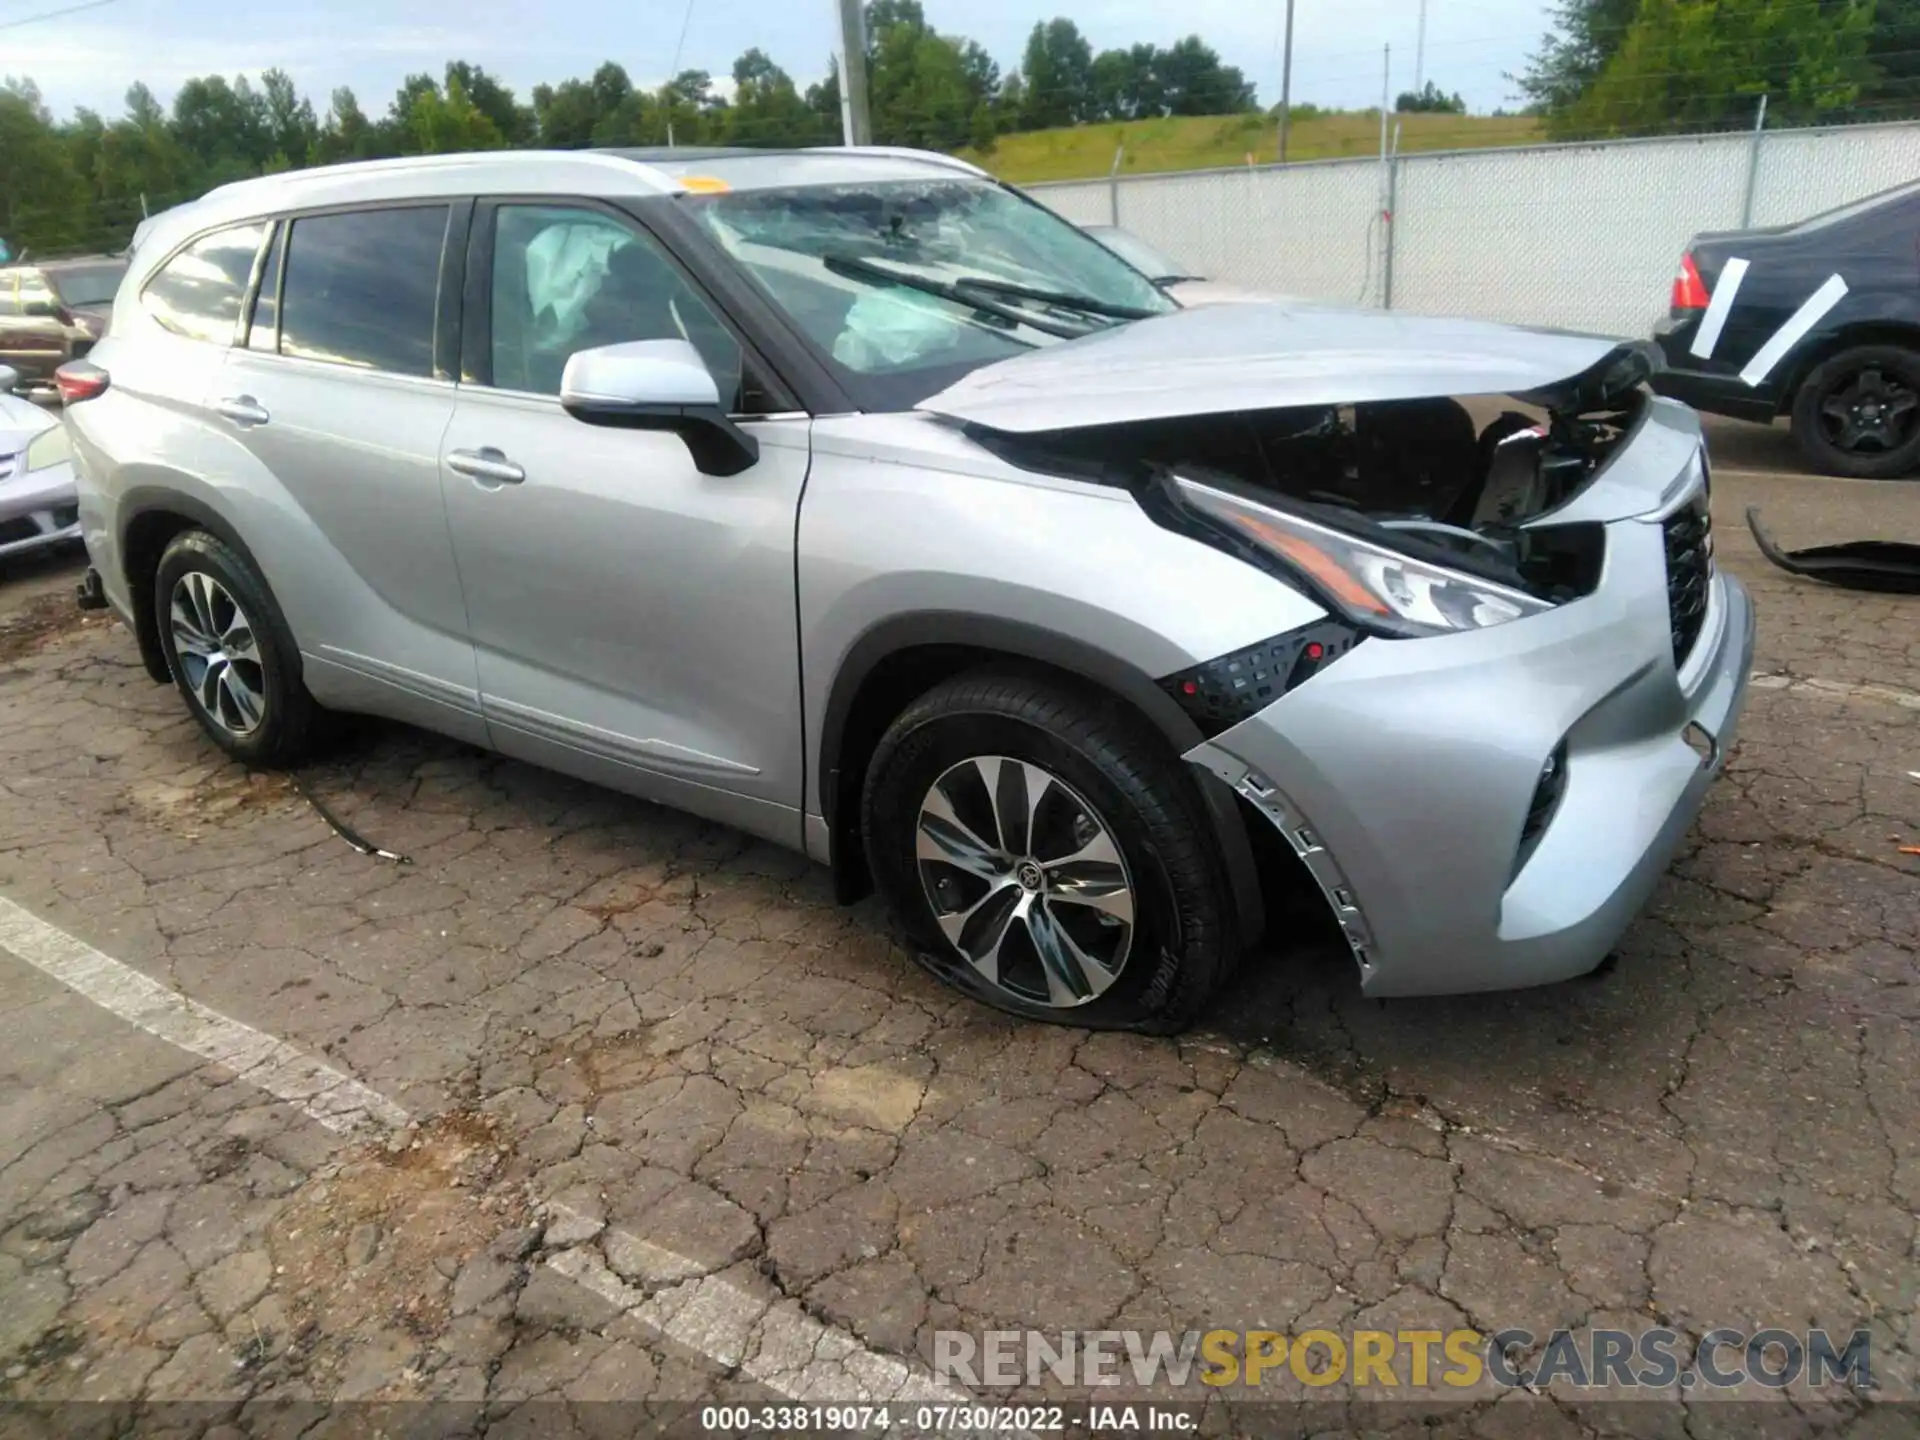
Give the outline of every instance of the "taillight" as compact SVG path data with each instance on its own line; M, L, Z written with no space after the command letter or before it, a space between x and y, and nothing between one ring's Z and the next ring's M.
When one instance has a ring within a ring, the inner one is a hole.
M1688 253L1683 256L1680 267L1673 284L1671 296L1671 310L1674 315L1706 310L1709 303L1709 296L1692 255Z
M63 402L68 405L98 397L110 386L110 375L105 369L87 360L73 360L59 367L55 372L55 382Z

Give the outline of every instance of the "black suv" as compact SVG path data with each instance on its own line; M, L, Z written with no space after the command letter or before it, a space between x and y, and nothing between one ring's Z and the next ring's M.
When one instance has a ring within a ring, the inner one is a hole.
M1810 464L1819 472L1863 478L1897 478L1920 468L1920 183L1910 183L1792 225L1696 236L1684 255L1673 287L1670 314L1654 331L1670 368L1654 382L1657 389L1700 409L1763 423L1790 414L1794 437Z

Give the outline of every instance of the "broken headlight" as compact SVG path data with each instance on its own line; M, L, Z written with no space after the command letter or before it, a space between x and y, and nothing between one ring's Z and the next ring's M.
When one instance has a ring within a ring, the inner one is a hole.
M1406 554L1391 547L1269 507L1182 475L1168 477L1184 503L1264 554L1279 560L1353 620L1375 630L1407 637L1484 629L1553 608L1549 602L1497 582Z

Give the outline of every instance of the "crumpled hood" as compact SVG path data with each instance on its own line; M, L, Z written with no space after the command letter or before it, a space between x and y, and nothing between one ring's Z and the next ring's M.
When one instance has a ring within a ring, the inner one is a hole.
M1485 322L1276 302L1205 305L1121 326L985 366L920 403L919 409L1004 432L1033 433L1180 416L1442 396L1515 395L1548 390L1599 368L1618 352L1640 349L1609 338L1524 329Z

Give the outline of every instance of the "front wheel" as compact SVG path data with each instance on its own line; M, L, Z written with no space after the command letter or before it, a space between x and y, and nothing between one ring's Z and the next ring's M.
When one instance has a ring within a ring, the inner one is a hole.
M1859 346L1834 355L1814 368L1796 393L1792 416L1792 435L1810 465L1820 473L1856 478L1903 478L1920 466L1920 353L1897 346Z
M1233 902L1209 823L1191 776L1138 718L1122 706L1046 677L985 670L944 682L897 717L876 750L863 791L863 823L869 863L877 885L915 942L916 956L938 978L986 1003L1023 1016L1088 1027L1172 1031L1189 1023L1238 957Z
M305 758L312 745L319 710L301 679L298 651L266 583L246 558L209 532L194 530L177 535L164 550L155 575L155 613L166 661L188 708L212 740L229 755L248 764L289 767Z

